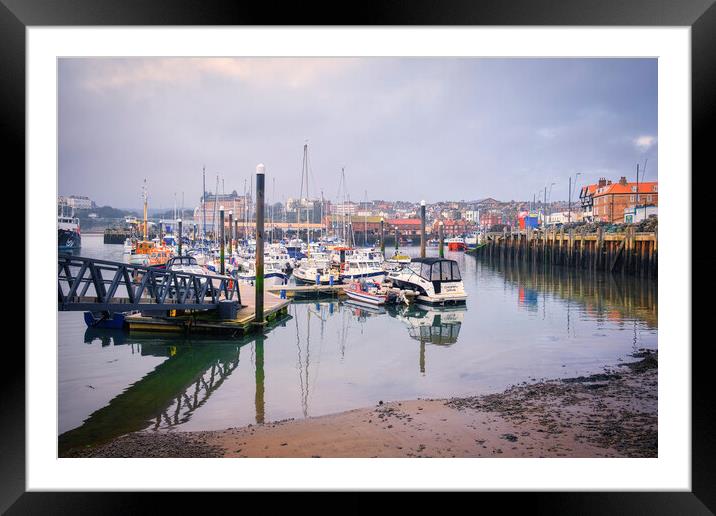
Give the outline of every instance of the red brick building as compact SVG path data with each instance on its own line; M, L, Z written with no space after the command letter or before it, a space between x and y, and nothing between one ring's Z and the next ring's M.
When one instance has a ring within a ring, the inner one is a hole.
M600 221L612 223L624 223L624 209L636 206L658 206L658 182L638 182L629 182L623 176L618 183L607 182L604 178L595 185L590 185L582 190L587 196L591 196L591 207L594 221Z
M396 226L401 236L419 236L421 227L421 218L410 218L408 219L390 219L385 221L387 225L386 230L394 233Z
M460 236L475 231L475 223L464 219L446 219L442 221L444 225L444 236L447 237ZM435 221L432 226L432 233L437 235L439 231L439 221Z

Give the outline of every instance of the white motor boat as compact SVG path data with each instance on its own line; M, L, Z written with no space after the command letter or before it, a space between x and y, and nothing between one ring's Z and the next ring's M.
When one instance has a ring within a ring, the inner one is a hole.
M342 281L353 281L363 279L370 279L381 283L386 277L386 272L383 267L382 261L362 253L356 253L345 259L347 260L341 265L341 270L340 277Z
M286 284L288 277L275 262L269 261L264 263L264 286L276 286ZM237 280L245 284L254 285L256 278L256 274L255 261L244 261L239 266L234 269L231 273Z
M291 273L298 283L318 284L327 285L333 283L340 283L340 273L337 267L332 265L324 255L317 257L303 258Z
M397 271L388 272L388 280L396 287L417 292L416 301L421 303L441 305L465 303L467 299L458 264L455 260L431 257L429 258L414 258L410 264Z

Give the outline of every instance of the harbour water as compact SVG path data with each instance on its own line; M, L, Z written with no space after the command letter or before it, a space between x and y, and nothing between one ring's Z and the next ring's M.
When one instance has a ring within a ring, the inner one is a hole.
M286 419L323 415L376 404L380 400L438 398L496 392L522 382L590 374L630 359L629 355L639 348L657 349L657 282L556 267L549 269L483 262L461 252L446 252L446 257L458 260L468 297L466 308L445 310L423 307L363 308L336 300L292 302L288 317L262 335L253 335L242 340L133 334L87 329L81 312L59 312L59 428L61 448L95 443L135 430L213 430ZM122 245L105 245L101 235L83 235L80 255L122 261ZM400 250L414 256L419 252L417 247Z

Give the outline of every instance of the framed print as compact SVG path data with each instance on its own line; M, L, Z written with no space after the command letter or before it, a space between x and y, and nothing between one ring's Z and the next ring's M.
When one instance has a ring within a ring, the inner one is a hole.
M2 440L3 508L11 512L158 508L152 500L111 491L519 491L545 508L598 513L620 510L703 513L713 511L713 418L702 347L692 345L692 323L709 303L692 302L691 273L712 264L703 252L691 255L695 221L707 220L691 200L692 164L704 160L714 96L713 38L716 10L709 2L543 5L524 2L508 7L452 2L448 10L420 1L409 8L388 2L351 20L313 19L297 5L271 15L253 5L240 13L230 4L156 3L137 9L111 2L2 2L3 140L25 174L25 350L10 345Z

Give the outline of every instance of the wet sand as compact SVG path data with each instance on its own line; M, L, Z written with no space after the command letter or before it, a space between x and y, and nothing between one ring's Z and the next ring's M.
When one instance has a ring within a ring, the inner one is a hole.
M591 376L518 385L498 394L437 400L380 401L374 406L326 416L276 422L218 431L164 433L149 431L133 433L103 445L70 452L67 456L82 457L439 457L657 457L657 355L646 350L633 355L637 361L611 368Z

